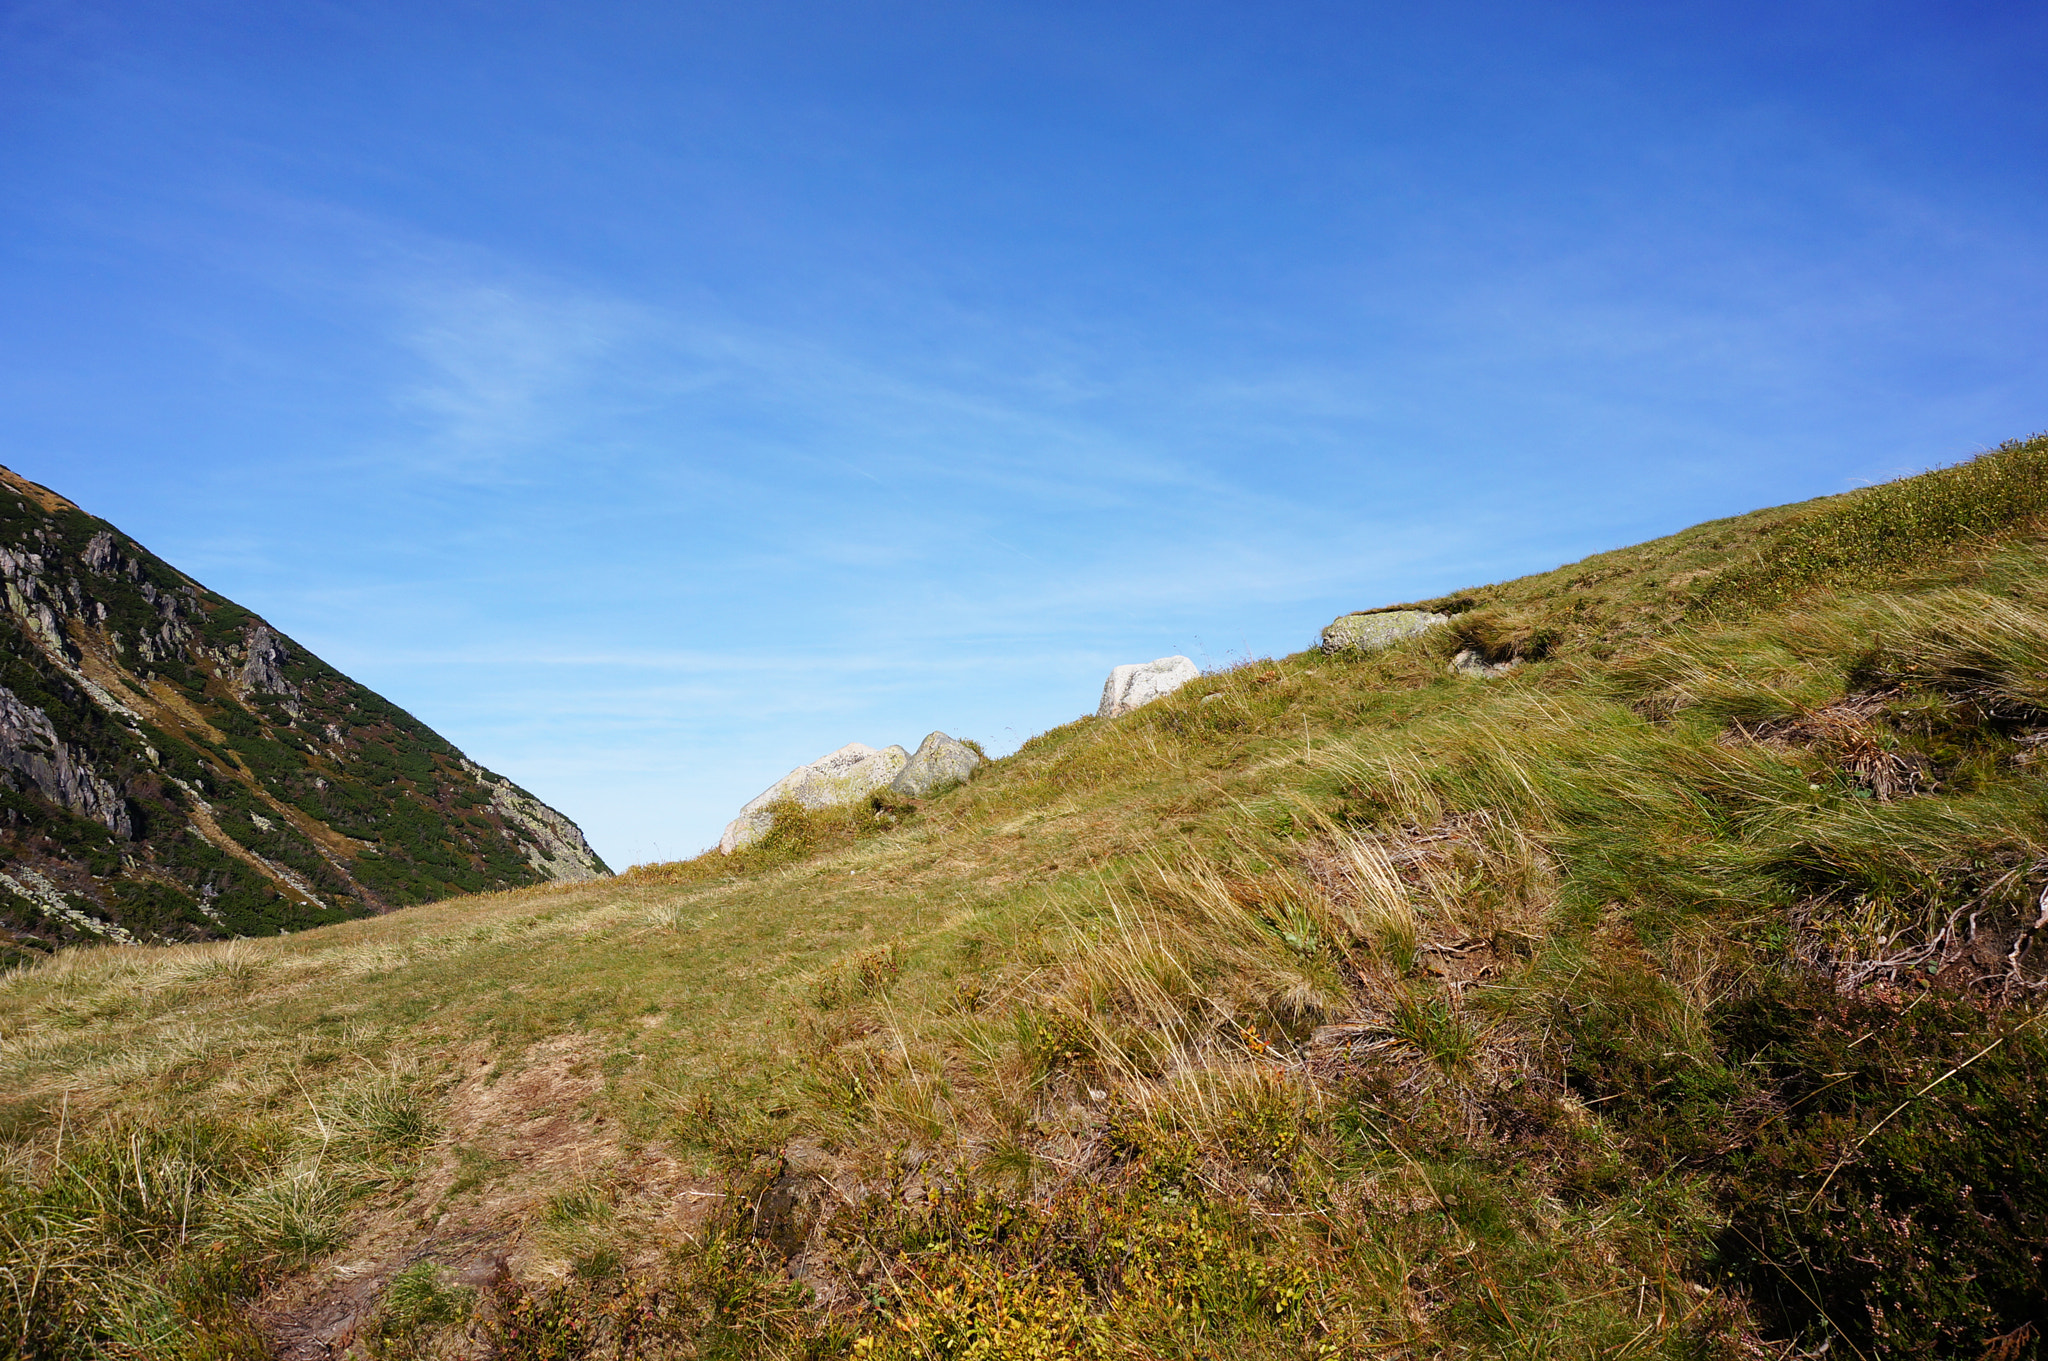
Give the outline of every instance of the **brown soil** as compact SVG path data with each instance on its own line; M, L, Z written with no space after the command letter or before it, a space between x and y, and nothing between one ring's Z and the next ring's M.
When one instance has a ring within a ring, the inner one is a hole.
M257 1308L256 1320L280 1361L313 1361L362 1356L358 1338L375 1320L383 1292L393 1276L423 1260L437 1263L459 1284L481 1288L509 1279L536 1279L562 1274L529 1232L538 1210L553 1196L578 1185L599 1181L615 1199L623 1237L640 1245L630 1265L643 1271L658 1266L666 1244L690 1236L721 1197L716 1187L656 1148L626 1148L617 1122L605 1106L599 1057L580 1036L562 1036L527 1049L517 1067L494 1065L481 1049L455 1058L459 1078L449 1094L442 1139L429 1151L409 1194L359 1225L353 1242L317 1274L292 1279ZM481 1164L492 1168L485 1182L471 1189L454 1190L466 1170Z

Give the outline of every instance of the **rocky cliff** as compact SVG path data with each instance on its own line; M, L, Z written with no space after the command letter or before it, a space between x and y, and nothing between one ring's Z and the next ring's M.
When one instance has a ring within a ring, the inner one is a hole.
M0 961L77 939L149 940L271 934L463 892L593 877L608 872L573 823L514 784L477 766L420 721L321 662L253 614L208 590L55 493L0 468L0 906Z

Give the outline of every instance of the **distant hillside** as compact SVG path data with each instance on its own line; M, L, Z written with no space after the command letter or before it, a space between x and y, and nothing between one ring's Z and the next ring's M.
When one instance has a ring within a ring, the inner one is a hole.
M607 872L573 823L506 780L480 768L412 716L326 665L253 614L197 584L119 531L48 490L0 468L0 575L6 606L0 621L0 957L83 940L178 940L296 930L459 893L589 877Z
M370 1361L1158 1361L1599 1357L1675 1361L1898 1357L2042 1361L2048 1317L2048 647L2048 438L1917 477L1708 524L1541 574L1424 601L1446 619L1375 652L1312 650L1206 674L1125 715L1065 723L932 796L779 810L759 842L606 880L458 898L267 940L79 948L0 974L0 1357ZM255 650L227 657L203 684L233 689Z

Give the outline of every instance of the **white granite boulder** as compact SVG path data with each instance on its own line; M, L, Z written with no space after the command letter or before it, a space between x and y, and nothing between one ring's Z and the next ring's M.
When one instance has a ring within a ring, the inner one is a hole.
M1116 717L1170 693L1200 676L1200 668L1186 656L1172 656L1147 663L1122 665L1114 668L1106 680L1097 714L1101 718Z
M1449 621L1449 616L1422 610L1387 610L1374 612L1358 612L1339 617L1321 632L1321 649L1328 654L1348 650L1363 652L1378 651Z
M892 792L914 798L922 798L944 787L967 781L983 761L971 748L942 732L934 731L928 735L888 787Z
M898 744L879 750L856 742L794 770L745 805L739 816L727 825L719 843L720 852L728 854L761 838L774 823L768 806L787 797L808 810L853 802L890 783L907 765L910 755Z

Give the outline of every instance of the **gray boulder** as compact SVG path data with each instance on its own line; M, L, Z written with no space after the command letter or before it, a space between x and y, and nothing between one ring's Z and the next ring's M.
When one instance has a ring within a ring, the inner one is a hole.
M1172 656L1141 664L1126 664L1114 668L1106 681L1097 713L1098 718L1114 718L1172 692L1201 675L1200 668L1186 656Z
M1321 649L1327 653L1351 650L1362 652L1378 651L1449 621L1449 616L1421 610L1391 610L1376 612L1360 612L1339 617L1321 632Z
M774 823L768 805L789 798L808 810L854 802L891 782L907 765L910 755L899 744L878 750L856 742L794 770L745 805L739 816L726 826L718 846L726 855L763 837Z
M1519 661L1512 659L1490 664L1480 652L1466 647L1455 654L1448 668L1451 673L1478 679L1491 679L1500 677L1517 666Z
M942 732L934 731L928 735L888 787L892 792L914 798L922 798L943 787L967 781L983 761L972 749Z

